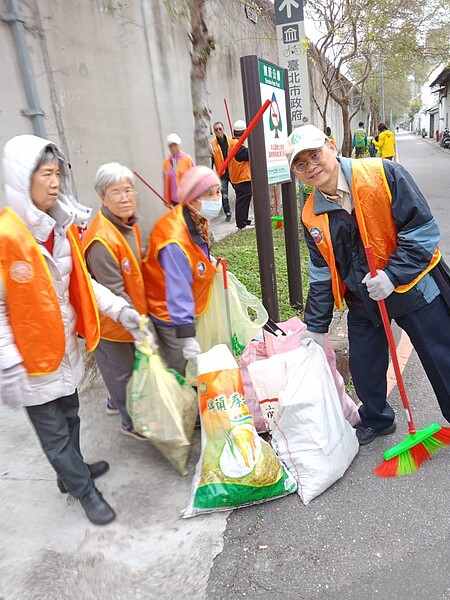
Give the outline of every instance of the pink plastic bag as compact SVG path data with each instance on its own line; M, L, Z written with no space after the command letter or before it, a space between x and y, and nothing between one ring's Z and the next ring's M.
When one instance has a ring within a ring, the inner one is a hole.
M299 348L300 344L300 333L306 329L306 324L301 321L296 316L284 322L277 325L288 335L278 337L264 331L264 335L266 346L267 357L283 353ZM326 338L324 351L332 373L337 390L344 415L347 421L354 427L361 422L358 409L352 399L346 393L345 388L345 384L341 375L337 370L336 365L336 356L327 333Z
M267 358L266 346L265 342L257 341L252 340L246 347L242 355L239 360L239 367L241 374L247 406L249 407L254 423L256 429L258 433L266 433L267 429L264 422L259 403L254 390L248 370L248 365L260 360Z

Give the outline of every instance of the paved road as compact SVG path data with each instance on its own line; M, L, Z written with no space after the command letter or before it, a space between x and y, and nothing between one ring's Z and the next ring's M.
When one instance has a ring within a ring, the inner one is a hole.
M270 600L312 600L316 599L351 600L361 599L370 600L450 600L450 489L449 484L450 449L441 450L415 474L400 479L386 480L376 478L371 471L380 462L384 449L403 439L407 432L403 424L398 393L395 388L390 399L398 410L399 430L387 439L379 439L361 450L344 478L306 507L296 495L255 507L234 511L229 518L223 551L215 559L206 594L206 599L223 600L247 599ZM400 160L411 172L428 198L441 226L445 257L450 258L448 203L450 199L450 153L442 151L435 143L407 134L399 134L398 141ZM417 423L420 428L435 421L443 423L435 398L414 353L404 371L405 382Z

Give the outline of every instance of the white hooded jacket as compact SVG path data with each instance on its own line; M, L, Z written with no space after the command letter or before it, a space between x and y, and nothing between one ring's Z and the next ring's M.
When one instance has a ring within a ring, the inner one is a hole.
M69 165L60 151L54 143L32 135L22 135L12 138L5 146L3 156L3 167L6 202L22 221L34 237L47 263L59 302L65 331L66 345L64 356L58 370L50 374L28 377L28 389L23 399L18 399L18 404L25 406L40 405L61 397L74 393L84 373L84 364L75 330L76 324L76 314L69 301L69 285L72 263L70 245L66 235L70 225L75 224L81 227L87 226L92 210L79 204L72 195ZM56 204L46 213L38 209L33 203L30 197L31 176L42 155L49 145L61 160L60 192ZM8 316L3 280L0 276L0 370L7 369L23 361L15 342ZM92 284L99 310L116 321L120 310L129 304L124 299L116 296L106 288L92 280ZM52 256L43 244L48 238L54 229L54 248Z

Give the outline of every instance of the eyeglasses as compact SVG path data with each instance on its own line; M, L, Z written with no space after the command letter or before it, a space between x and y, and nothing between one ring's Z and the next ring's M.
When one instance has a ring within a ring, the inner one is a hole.
M223 127L216 127L215 126L214 131L223 131Z
M297 173L301 174L305 172L309 163L316 165L320 162L321 157L322 153L322 150L317 150L311 154L308 161L302 162L297 162L291 166L291 170Z
M110 197L115 200L117 200L121 199L124 194L126 198L128 198L133 196L137 193L135 189L128 189L126 190L114 190L109 193Z

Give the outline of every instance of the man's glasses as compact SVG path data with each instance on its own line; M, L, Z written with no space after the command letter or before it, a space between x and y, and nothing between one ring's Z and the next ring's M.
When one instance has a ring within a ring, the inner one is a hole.
M309 163L316 165L320 162L321 157L322 153L322 150L317 150L311 154L308 161L304 162L298 162L292 165L291 170L297 173L301 174L305 172Z
M214 131L223 131L223 127L216 127L215 126Z

